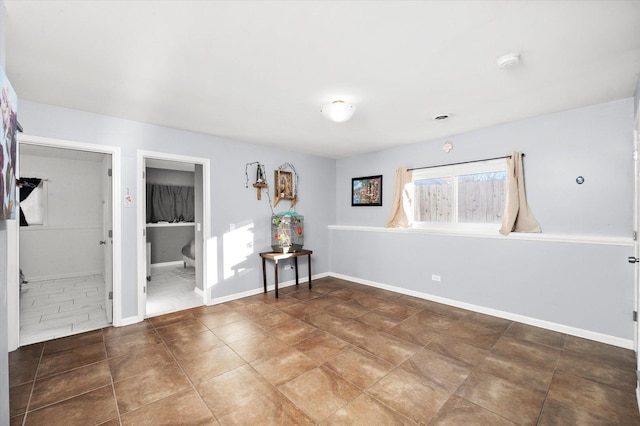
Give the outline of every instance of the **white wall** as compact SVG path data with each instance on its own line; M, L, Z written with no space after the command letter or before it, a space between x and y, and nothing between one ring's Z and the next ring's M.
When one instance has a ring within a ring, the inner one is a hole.
M77 276L102 273L104 268L104 252L99 243L103 236L102 223L102 168L100 162L84 160L20 154L20 177L31 177L47 179L47 224L43 226L34 225L20 228L20 266L28 280L34 280Z
M634 253L631 242L633 186L633 111L632 98L612 102L506 124L450 137L343 159L337 162L336 183L337 223L347 228L336 227L330 231L330 270L336 273L452 301L525 317L533 321L554 323L574 330L564 330L630 347L632 340L633 283L632 269L625 259ZM473 238L460 236L354 230L351 225L383 227L389 216L396 168L401 167L417 167L502 156L512 151L523 151L527 194L533 212L543 229L542 241L525 241L514 238ZM383 207L350 207L351 177L384 174ZM568 234L584 237L581 241L552 242L543 238L558 234ZM454 147L449 155L441 147L446 140L452 140ZM577 185L575 180L581 174L585 179L584 185ZM431 280L431 274L441 275L440 283Z

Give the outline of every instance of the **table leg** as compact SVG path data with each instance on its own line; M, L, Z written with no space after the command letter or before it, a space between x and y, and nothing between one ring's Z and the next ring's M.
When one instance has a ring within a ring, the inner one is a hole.
M278 292L278 260L274 260L274 265L275 283L275 297L277 298L279 297Z
M295 265L294 267L295 271L296 285L297 287L299 283L298 266L298 257L294 257L294 263Z
M264 289L264 293L267 293L267 287L266 268L266 260L263 256L262 261L263 279Z
M313 288L312 287L311 274L311 254L309 254L308 257L308 264L309 282L309 289Z

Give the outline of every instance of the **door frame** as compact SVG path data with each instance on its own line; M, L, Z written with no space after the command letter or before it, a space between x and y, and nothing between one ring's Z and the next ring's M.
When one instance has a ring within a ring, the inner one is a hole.
M112 206L113 252L113 266L112 270L113 286L113 326L122 326L121 281L121 259L122 255L121 232L121 211L119 207L121 174L121 151L119 147L58 139L24 134L18 134L18 155L21 144L35 145L46 147L84 151L106 154L110 154L112 159ZM19 334L20 327L19 296L19 223L14 225L7 228L8 234L9 253L8 265L11 279L8 280L8 293L9 317L7 322L10 352L20 347ZM18 174L20 163L18 160Z
M147 159L161 160L202 165L202 197L203 211L201 228L202 234L202 265L203 299L204 305L211 305L211 291L207 283L207 261L206 242L211 238L210 221L211 216L210 195L210 159L161 152L142 150L137 150L137 226L137 263L138 299L138 321L143 321L146 316L146 288L147 284L146 269L146 202L145 198L146 190L144 183L143 173L145 172ZM195 223L195 230L197 233L199 224Z
M640 169L639 160L640 138L640 101L637 106L636 113L634 119L633 143L634 175L634 204L633 215L634 237L634 256L636 259L640 258L640 239L638 234L640 231ZM635 316L635 320L633 323L634 349L636 356L636 397L639 408L640 406L640 327L637 316L640 311L640 264L636 261L634 265L633 277L634 276L633 294L634 299L633 303Z

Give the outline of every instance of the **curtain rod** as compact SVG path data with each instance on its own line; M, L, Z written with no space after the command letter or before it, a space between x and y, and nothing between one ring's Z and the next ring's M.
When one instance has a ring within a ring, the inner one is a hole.
M420 167L413 168L409 168L408 171L418 170L439 167L467 164L472 163L486 161L501 159L507 158L511 158L513 156L511 155L507 155L505 156L497 157L478 160L473 160L455 163L446 164L442 165L436 165ZM522 153L522 157L526 156L524 155L526 154Z

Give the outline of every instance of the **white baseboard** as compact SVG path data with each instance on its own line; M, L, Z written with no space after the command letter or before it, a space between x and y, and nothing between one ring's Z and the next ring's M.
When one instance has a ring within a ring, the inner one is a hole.
M151 266L150 264L151 268L157 267L174 266L183 266L184 264L185 263L181 260L177 261L163 262L156 263L152 263Z
M370 286L443 304L459 308L510 320L541 328L566 334L615 346L633 350L634 347L633 340L626 339L556 323L494 309L420 292L415 291L340 274L334 273L329 273L326 275Z
M140 321L137 315L135 316L130 316L132 317L123 318L120 322L118 326L117 324L118 327L122 326L126 326L134 324L140 322Z
M54 275L38 276L25 276L25 280L30 283L30 282L47 281L45 280L61 279L74 278L86 276L97 275L103 275L103 271L84 271L80 272Z
M261 287L243 292L221 297L212 299L210 305L214 305L223 303L251 296L258 294L263 293L264 289L261 285ZM295 279L282 282L279 282L278 288L280 289L294 285L295 285ZM329 276L328 272L315 275L312 275L312 286L314 280L322 278ZM299 277L298 284L307 283L308 281L308 276L303 278ZM275 290L275 285L273 284L267 286L267 291L270 292Z

